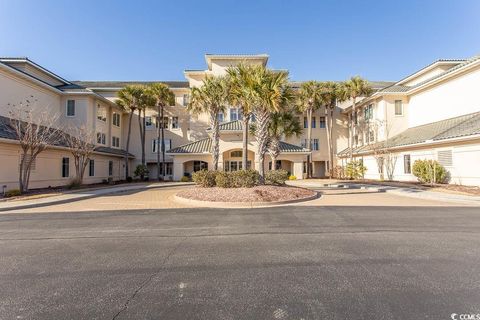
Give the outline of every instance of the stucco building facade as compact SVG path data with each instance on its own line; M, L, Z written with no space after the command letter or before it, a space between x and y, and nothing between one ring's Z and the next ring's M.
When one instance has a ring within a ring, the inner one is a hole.
M333 149L336 156L333 164L328 163L327 138L324 110L316 110L312 124L304 121L305 115L297 114L305 129L302 135L283 140L281 144L282 151L276 164L266 161L265 165L267 169L273 165L286 169L300 180L305 177L307 156L311 156L313 177L326 177L330 165L343 165L352 158L362 159L367 167L367 178L380 178L380 173L371 146L387 141L399 141L393 148L399 156L394 180L415 180L409 168L415 159L433 158L442 160L451 174L452 182L468 184L480 184L480 169L474 168L480 162L479 119L468 115L480 113L480 97L477 90L480 79L480 59L475 57L467 60L440 60L397 82L371 82L374 92L370 97L359 99L356 110L352 110L351 100L339 104L334 112ZM118 91L129 84L149 84L149 82L109 81L72 81L66 80L26 58L0 58L0 119L8 123L7 105L17 103L34 96L36 106L58 115L58 127L85 125L98 134L97 146L93 159L93 170L86 170L85 183L125 179L124 161L127 133L128 115L115 104ZM200 85L206 75L224 75L227 68L241 62L268 66L268 55L207 55L205 70L184 70L185 81L159 81L167 84L175 94L175 104L166 108L163 122L158 120L156 110L148 110L146 116L146 160L151 179L157 176L157 155L159 148L156 139L158 126L164 125L166 153L164 173L168 179L178 180L183 176L204 168L212 168L211 145L207 115L191 115L186 108L191 88ZM73 165L66 176L64 170L66 158L73 160L67 148L59 146L49 148L38 156L31 178L31 188L64 185L73 179ZM242 140L241 111L233 105L221 117L220 152L220 170L237 170L245 166L241 161ZM20 155L18 143L4 130L0 130L0 185L10 189L18 187L18 170ZM141 151L138 122L135 113L128 156L131 170L140 163ZM256 140L250 137L247 167L258 168L259 164L255 162ZM312 126L312 146L306 146L306 128ZM441 139L441 129L447 127L456 133ZM413 134L426 141L420 142L411 138ZM429 130L416 130L421 126L427 126ZM300 82L292 82L292 87L299 87ZM400 141L400 135L407 137Z

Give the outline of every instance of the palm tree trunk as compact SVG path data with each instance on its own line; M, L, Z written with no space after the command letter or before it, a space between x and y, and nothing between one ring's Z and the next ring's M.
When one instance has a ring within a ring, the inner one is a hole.
M126 148L125 157L125 178L127 179L129 176L129 170L128 157L130 141L131 131L131 127L134 110L132 108L130 111L129 118L129 122L127 136Z
M248 142L249 126L250 114L245 114L244 113L242 122L243 126L243 138L242 155L243 169L245 170L247 169L248 157Z
M160 112L161 114L160 107L161 109L160 104L157 104L157 135L156 148L155 150L157 154L157 180L159 181L161 180L160 171L160 152L159 148L160 136Z
M329 147L330 148L329 159L330 178L332 178L334 173L334 155L335 153L333 149L333 122L334 112L332 108L330 111L330 125L329 138L330 142Z
M263 110L256 113L257 124L256 129L256 134L258 147L257 154L257 158L259 165L260 184L264 184L264 178L265 172L264 165L265 155L268 149L268 139L269 141L268 133L268 129L270 114L267 110Z
M270 170L276 170L276 163L278 156L280 152L279 140L275 137L271 137L270 141L269 152L272 162L272 169Z
M162 174L163 180L165 180L166 172L165 153L164 131L164 124L165 126L164 119L164 107L162 104L161 109L161 122L160 120L161 128L161 142L162 162Z
M306 147L310 150L310 154L307 157L307 178L312 178L312 174L311 170L312 164L311 166L312 161L311 157L311 144L312 124L313 110L314 109L310 108L307 111L307 145Z
M219 152L219 129L218 112L216 112L211 114L212 137L212 149L213 165L213 169L214 171L218 170Z
M354 160L353 159L353 134L354 118L354 114L356 110L356 97L353 97L352 108L352 113L350 119L349 141L349 151L350 161Z

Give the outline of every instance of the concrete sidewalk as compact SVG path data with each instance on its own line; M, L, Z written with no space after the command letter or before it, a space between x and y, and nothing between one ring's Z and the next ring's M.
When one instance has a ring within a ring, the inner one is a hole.
M0 202L0 212L23 209L33 208L66 203L112 194L132 191L141 190L146 190L155 188L174 187L179 186L194 185L190 182L155 182L157 183L125 184L120 186L116 186L93 189L85 189L53 196L28 200L20 200L4 201Z
M352 183L343 181L331 180L317 180L313 179L311 180L304 180L288 181L287 184L294 186L309 188L332 188L373 189L382 192L390 193L395 195L436 201L460 203L470 205L480 206L480 197L460 194L422 190L413 188L389 186L371 183Z

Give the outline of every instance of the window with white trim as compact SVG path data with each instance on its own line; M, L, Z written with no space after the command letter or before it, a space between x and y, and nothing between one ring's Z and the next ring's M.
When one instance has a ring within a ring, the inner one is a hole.
M98 132L97 135L97 142L98 144L102 144L105 145L106 143L106 135L104 133Z
M74 117L75 115L75 100L67 100L66 105L66 116L69 117Z
M319 127L322 128L326 128L326 118L322 116L322 117L319 118Z
M67 157L63 157L62 160L62 177L69 177L69 158Z
M403 114L403 105L402 100L395 100L395 115L398 116L402 116Z
M97 119L101 121L106 122L106 109L104 108L99 104L97 106Z
M108 172L109 176L112 176L113 174L113 162L111 159L108 163Z
M411 174L411 158L410 154L406 154L405 156L404 154L404 173L407 174Z
M112 147L117 148L121 147L120 146L120 138L118 137L112 136Z
M171 120L171 128L174 129L178 129L179 127L179 121L178 117L172 117Z
M243 118L240 108L230 108L230 121L242 120Z
M154 139L152 141L152 153L161 152L161 143L156 143L160 140ZM164 139L165 152L171 149L172 147L171 139Z
M146 116L145 119L145 123L146 127L152 127L153 125L152 117L150 116Z
M313 139L312 150L317 151L319 150L319 139Z
M190 98L189 94L183 94L183 100L182 102L183 106L186 106L184 107L188 106L190 99Z
M95 175L95 163L94 159L90 159L89 164L89 176L92 177Z
M120 114L115 112L114 111L112 118L113 125L118 126L116 127L120 127Z

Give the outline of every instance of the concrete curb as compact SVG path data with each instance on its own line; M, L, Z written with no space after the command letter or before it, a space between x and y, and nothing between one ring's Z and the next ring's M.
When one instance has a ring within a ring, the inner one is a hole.
M1 207L0 203L0 212L5 212L9 211L43 207L52 205L63 204L97 197L127 192L132 191L154 189L158 188L177 187L192 185L194 184L190 182L172 182L174 183L162 184L157 184L133 186L125 186L108 188L104 188L92 190L83 190L86 192L95 192L90 194L80 194L70 193L63 195L43 198L32 200L24 200L27 201L37 202L36 203L22 204L20 200L17 205ZM62 197L65 199L51 199L56 197ZM15 201L7 204L16 204Z
M246 208L269 207L273 207L286 205L295 203L311 201L317 199L321 196L319 192L315 191L315 195L308 197L299 199L289 200L270 202L220 202L212 201L194 200L182 197L175 195L174 200L182 204L192 205L198 207L204 207L227 208Z

